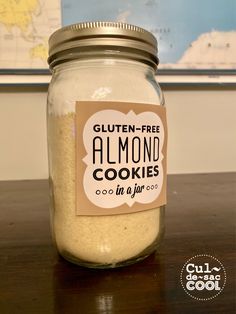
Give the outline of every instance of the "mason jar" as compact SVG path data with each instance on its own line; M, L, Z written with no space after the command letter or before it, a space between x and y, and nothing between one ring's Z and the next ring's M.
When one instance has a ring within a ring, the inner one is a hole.
M143 259L155 251L162 237L164 228L164 206L166 202L166 161L167 129L163 95L155 77L158 62L157 53L157 41L151 33L139 27L123 23L107 22L89 22L76 24L62 28L51 35L49 42L49 63L52 74L51 82L49 86L47 111L51 212L51 224L54 241L59 253L67 260L82 266L97 268L105 268L123 266Z

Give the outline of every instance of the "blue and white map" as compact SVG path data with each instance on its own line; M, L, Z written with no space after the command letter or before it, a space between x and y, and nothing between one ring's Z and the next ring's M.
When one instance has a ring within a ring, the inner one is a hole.
M137 25L151 31L157 37L160 63L159 69L236 69L236 0L126 0L119 0L115 1L107 0L62 0L62 24L63 26L79 22L90 21L116 21L125 22Z

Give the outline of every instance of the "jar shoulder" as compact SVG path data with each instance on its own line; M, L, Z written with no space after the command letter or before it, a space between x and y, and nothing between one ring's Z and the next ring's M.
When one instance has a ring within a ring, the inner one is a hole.
M49 109L53 107L52 112L56 110L55 106L59 107L63 110L64 106L70 107L70 111L74 111L75 102L80 100L89 101L114 101L133 102L154 104L161 105L164 103L163 95L154 75L140 71L133 71L127 68L122 70L110 67L111 68L99 69L94 69L94 72L90 69L85 69L78 71L66 71L54 74L49 87L48 98Z

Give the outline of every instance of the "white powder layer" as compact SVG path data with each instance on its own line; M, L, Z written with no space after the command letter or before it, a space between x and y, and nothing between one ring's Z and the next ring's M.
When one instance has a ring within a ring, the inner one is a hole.
M53 226L55 238L59 251L62 255L88 262L102 264L114 264L127 260L140 254L148 247L153 244L153 249L160 230L160 208L129 214L105 216L77 216L75 206L75 155L75 102L79 100L98 100L125 101L147 103L157 103L158 95L150 83L143 87L145 78L142 72L136 73L135 80L129 68L112 67L108 65L101 68L90 70L88 66L80 68L80 72L71 70L63 72L63 79L58 76L56 81L51 83L48 100L49 110L48 128L49 136L49 150L50 174L53 186L54 208Z
M152 104L160 104L164 102L162 92L158 96L155 86L157 83L154 77L154 82L145 84L146 78L142 68L137 72L136 69L135 78L132 69L132 64L125 68L116 64L113 66L112 60L108 60L102 67L97 67L91 62L82 62L79 71L74 67L69 67L57 75L54 75L51 83L49 87L48 106L49 114L58 115L64 115L75 111L75 102L80 100L84 101L89 100L93 101L97 100L130 102Z

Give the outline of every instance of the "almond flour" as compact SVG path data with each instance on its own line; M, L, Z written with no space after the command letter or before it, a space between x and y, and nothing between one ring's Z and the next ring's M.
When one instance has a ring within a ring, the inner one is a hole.
M122 261L129 259L138 255L153 243L156 239L159 233L159 224L160 208L129 214L107 216L75 216L75 140L74 136L75 118L75 114L71 113L63 116L49 116L49 126L51 154L51 161L53 164L51 175L51 181L53 182L54 198L54 204L55 208L53 225L56 243L60 252L64 255L70 255L72 251L74 256L81 261L87 261L92 263L105 264L116 264Z

